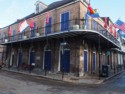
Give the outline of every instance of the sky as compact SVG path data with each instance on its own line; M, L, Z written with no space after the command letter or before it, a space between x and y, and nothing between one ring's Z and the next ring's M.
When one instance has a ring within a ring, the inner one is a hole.
M16 20L24 17L34 12L35 12L35 5L34 5L37 0L0 0L0 12L1 10L0 17L0 28L7 26L12 23L16 21ZM125 21L125 15L124 8L125 0L91 0L91 7L92 5L93 9L97 9L100 15L100 16L105 17L110 17L113 22L114 22L118 19L122 19L120 20ZM59 0L40 0L46 4L49 4L53 2L57 1Z

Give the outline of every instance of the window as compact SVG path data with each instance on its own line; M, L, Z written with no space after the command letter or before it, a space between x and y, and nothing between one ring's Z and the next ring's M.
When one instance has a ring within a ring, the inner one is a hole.
M95 21L93 21L92 25L93 27L92 28L93 30L97 30L97 22Z
M70 25L69 22L69 12L68 12L61 14L61 31L65 31L69 30Z
M2 35L3 42L5 42L6 34L6 33L5 31Z
M85 29L89 29L89 17L86 13L85 16Z
M36 7L36 13L39 13L39 4L37 4Z
M18 39L20 40L23 39L24 33L26 31L20 33L17 35L19 35Z
M12 41L14 41L15 40L16 30L13 30L12 35Z
M45 34L50 34L51 33L52 23L52 17L50 17L48 23L46 23L45 30Z
M37 29L36 22L34 22L34 28L31 28L31 37L35 37L35 30Z

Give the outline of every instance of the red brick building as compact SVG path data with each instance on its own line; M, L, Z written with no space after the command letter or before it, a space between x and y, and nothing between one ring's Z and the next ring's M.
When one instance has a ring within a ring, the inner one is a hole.
M27 65L35 64L35 68L41 68L39 69L50 71L55 73L63 71L67 73L79 74L79 76L83 76L85 74L94 74L98 75L99 73L99 68L101 71L101 65L109 65L111 69L113 69L117 67L117 54L116 52L111 49L116 48L120 48L120 46L119 42L113 35L109 30L108 28L104 28L104 20L101 18L93 18L89 17L87 18L85 17L87 10L88 4L83 0L63 0L61 1L57 1L49 5L46 5L41 2L36 2L36 12L29 15L28 16L18 20L10 25L6 27L2 28L3 35L1 39L1 44L7 46L7 54L6 63L11 67L17 67L21 69L23 64L29 66ZM19 33L18 31L19 25L19 23L25 19L29 25L32 17L34 21L35 26L32 30L28 27L23 33ZM11 26L13 32L12 36L9 36L8 33L10 26ZM46 23L46 17L48 13L49 15L49 21L50 22ZM114 24L110 21L109 19L109 24Z

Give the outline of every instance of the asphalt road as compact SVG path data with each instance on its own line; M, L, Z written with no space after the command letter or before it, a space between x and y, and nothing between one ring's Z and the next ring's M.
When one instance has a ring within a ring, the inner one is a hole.
M20 74L15 73L11 72L4 71L0 71L0 94L125 94L125 73L123 73L120 75L113 78L106 82L99 85L92 85L80 84L66 83L68 82L55 81L38 77L36 77Z

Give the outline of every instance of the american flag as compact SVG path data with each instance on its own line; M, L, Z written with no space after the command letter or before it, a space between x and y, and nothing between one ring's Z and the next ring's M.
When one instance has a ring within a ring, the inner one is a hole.
M117 20L115 24L114 25L115 27L123 31L124 33L125 31L125 23L120 20Z

